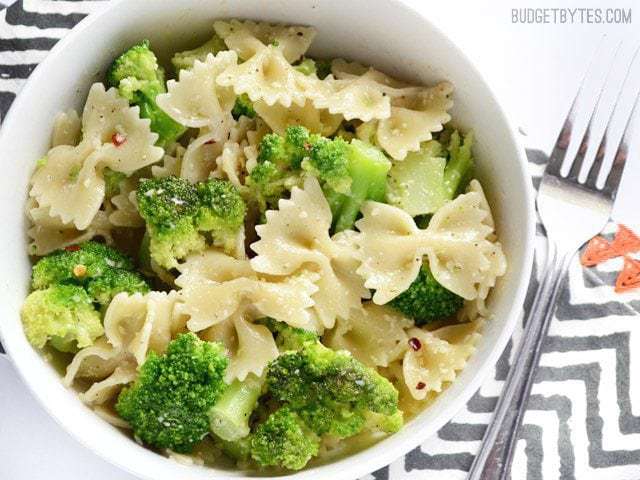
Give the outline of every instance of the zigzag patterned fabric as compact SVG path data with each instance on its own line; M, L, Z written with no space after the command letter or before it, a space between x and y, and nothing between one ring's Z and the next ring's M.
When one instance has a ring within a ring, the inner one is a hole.
M544 347L544 351L518 445L512 472L513 480L562 479L602 479L611 480L640 478L640 379L631 376L631 369L640 366L640 295L625 303L612 291L616 276L622 265L621 259L611 260L596 268L584 270L576 259L572 264L560 297L555 319ZM464 479L476 453L511 363L512 347L519 339L520 329L515 334L497 364L494 373L469 402L437 435L392 464L365 477L366 480L460 480ZM32 71L59 39L86 15L103 7L103 1L0 0L0 6L13 3L0 12L0 119L4 116L15 97ZM539 151L528 151L532 176L536 188L547 157ZM538 223L538 259L544 257L544 230ZM530 305L537 280L535 267L531 287L524 309ZM604 233L611 236L616 228L612 223Z

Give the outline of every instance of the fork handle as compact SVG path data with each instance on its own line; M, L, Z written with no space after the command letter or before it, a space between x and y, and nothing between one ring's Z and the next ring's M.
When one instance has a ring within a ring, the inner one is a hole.
M574 252L562 252L550 242L546 264L542 274L542 279L523 329L522 338L496 407L494 417L486 432L479 452L474 461L468 474L468 480L508 480L519 429L525 412L542 349L542 345L554 312L554 307L561 283Z

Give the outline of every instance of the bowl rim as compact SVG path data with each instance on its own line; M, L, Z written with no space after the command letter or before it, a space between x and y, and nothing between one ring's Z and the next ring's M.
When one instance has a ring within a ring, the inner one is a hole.
M332 467L331 475L336 480L345 480L372 472L389 464L404 455L434 434L460 410L480 387L503 351L515 328L528 287L533 262L535 231L535 212L533 188L527 168L528 161L522 142L491 85L460 47L438 26L434 24L424 15L403 0L386 0L387 2L413 16L440 37L477 77L489 93L488 101L494 104L498 115L505 126L510 140L515 147L519 174L525 179L523 195L525 200L526 219L523 223L526 229L522 236L523 248L522 270L508 313L508 319L482 365L468 381L464 389L448 404L442 405L437 420L409 434L404 430L397 433L384 442L386 448L380 449L380 442L353 454L313 469L294 472L276 478L314 479L324 467ZM109 449L92 441L90 431L78 428L66 419L58 410L47 403L46 394L40 391L15 360L20 355L3 332L3 322L0 322L0 339L10 360L23 382L51 418L83 446L113 465L140 478L155 479L154 472L145 472L109 453ZM45 58L34 70L14 100L3 121L0 133L0 145L5 144L8 129L4 127L11 124L34 87L40 82L50 64L54 63L61 52L74 42L79 33L89 28L127 0L113 0L85 17L54 45ZM160 455L153 454L160 460L171 461ZM234 478L268 478L251 476Z

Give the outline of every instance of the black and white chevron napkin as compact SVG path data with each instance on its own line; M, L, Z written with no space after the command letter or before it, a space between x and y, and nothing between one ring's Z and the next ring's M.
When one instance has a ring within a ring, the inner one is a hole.
M562 479L598 479L615 480L640 478L640 377L630 370L640 368L640 296L618 297L611 287L622 264L615 258L595 269L583 270L576 260L571 267L560 297L555 319L544 347L544 351L518 445L512 476L513 480ZM58 40L86 15L105 6L105 1L0 0L0 7L12 4L0 11L0 119L4 116L31 72ZM408 480L413 479L448 480L463 479L476 453L510 365L513 342L518 342L519 328L495 367L495 372L454 419L419 447L390 465L367 476L367 480ZM531 171L536 188L546 159L540 151L528 151ZM535 267L531 287L525 306L530 305L537 280ZM538 225L538 244L543 245L543 229ZM610 235L616 230L613 223L607 230Z

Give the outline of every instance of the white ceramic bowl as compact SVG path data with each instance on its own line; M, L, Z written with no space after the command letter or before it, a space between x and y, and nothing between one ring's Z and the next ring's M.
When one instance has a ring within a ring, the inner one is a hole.
M488 323L478 349L456 381L426 410L406 425L402 431L357 454L329 464L293 473L287 478L304 479L314 478L353 479L390 463L432 435L465 404L494 365L509 338L521 310L532 263L534 226L532 197L524 152L489 86L463 53L427 20L395 0L274 0L267 3L261 0L116 0L98 14L85 19L57 45L44 62L36 69L5 120L0 137L4 173L0 178L0 217L3 241L0 259L4 272L0 280L0 331L3 344L21 376L51 415L83 444L111 462L143 478L157 480L229 478L243 476L242 472L181 465L145 449L92 413L72 392L63 387L57 374L25 340L18 311L28 291L30 264L26 254L26 222L24 210L29 178L36 160L48 150L54 114L71 107L81 109L91 82L102 81L104 73L114 56L135 42L148 37L154 49L166 60L172 52L195 45L211 36L213 19L237 17L316 26L319 33L310 53L322 56L341 56L375 66L392 75L429 84L446 78L455 85L453 117L462 127L475 129L477 141L475 148L479 176L489 196L510 268L495 288L490 303L494 318Z

